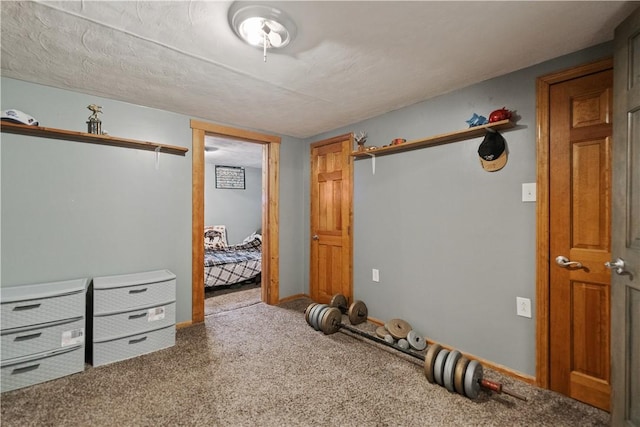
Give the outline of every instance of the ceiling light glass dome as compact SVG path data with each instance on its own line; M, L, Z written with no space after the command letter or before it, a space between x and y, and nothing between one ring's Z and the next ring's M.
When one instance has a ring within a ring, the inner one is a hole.
M258 48L282 48L286 46L294 39L297 30L295 25L291 19L282 11L276 8L265 5L253 5L240 2L236 2L231 5L228 15L229 23L235 34L247 43Z

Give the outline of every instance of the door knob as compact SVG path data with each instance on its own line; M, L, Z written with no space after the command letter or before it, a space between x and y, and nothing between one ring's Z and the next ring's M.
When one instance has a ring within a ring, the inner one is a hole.
M571 267L582 268L582 264L579 262L570 261L567 257L560 255L555 258L556 263L560 266L566 268Z
M312 239L315 240L319 240L319 236L316 234L312 236Z
M625 271L624 266L625 268L625 261L620 258L618 258L614 261L609 261L605 262L605 267L609 269L614 270L615 268L615 272L620 275L624 273Z

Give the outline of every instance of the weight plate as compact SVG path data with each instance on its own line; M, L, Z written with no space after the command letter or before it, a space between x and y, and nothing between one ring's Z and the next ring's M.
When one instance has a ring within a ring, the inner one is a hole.
M425 356L425 362L424 367L425 375L430 383L435 383L434 372L434 368L435 360L438 354L443 348L438 344L432 344L428 349Z
M400 339L398 342L398 346L401 348L406 350L409 349L410 346L408 341L405 339Z
M391 335L387 334L384 338L386 342L391 343L389 344L394 344L395 342L394 338Z
M305 310L304 315L305 319L307 322L308 324L308 315L309 311L312 307L310 303Z
M464 396L465 396L464 391L464 378L465 372L469 363L469 359L463 356L458 360L455 367L454 378L454 387L455 391Z
M454 379L455 367L457 363L461 356L460 352L456 350L450 352L448 356L444 365L443 378L443 382L446 389L452 393L456 392L455 391L454 384Z
M396 339L406 339L408 334L412 329L409 323L401 319L393 319L388 322L385 325L386 328L392 336Z
M311 309L318 303L312 303L306 308L305 313L305 319L308 324L311 325L309 318L309 316Z
M329 335L335 333L339 330L342 317L342 313L339 308L335 307L329 307L325 312L322 317L321 328L325 335Z
M443 376L444 366L446 359L450 352L449 350L444 349L438 353L434 366L434 378L436 383L442 386L444 385L443 380Z
M318 321L318 317L319 315L321 310L326 307L326 304L318 304L312 311L312 312L310 316L311 323L315 330L320 330L320 329Z
M425 349L427 345L425 339L421 336L414 330L411 330L407 335L407 340L409 344L414 350L421 351Z
M349 308L348 313L349 320L351 324L356 325L364 322L367 320L368 310L364 302L358 300L353 302Z
M380 338L384 338L388 333L388 331L382 326L381 326L376 329L376 335Z
M315 319L315 323L317 327L317 329L321 331L321 325L322 327L321 319L322 321L322 316L327 308L328 307L322 307L316 312Z
M314 307L313 307L310 313L310 321L311 325L315 330L319 330L319 329L316 322L316 316L318 312L321 308L321 304L318 304Z
M465 395L471 399L476 399L479 393L480 387L479 381L483 378L483 369L481 364L477 360L472 360L469 364L466 370L465 374L464 383L464 387Z
M333 296L329 305L332 307L336 307L336 308L340 309L341 312L346 312L347 308L347 300L345 296L341 294L338 293Z
M313 319L314 313L317 308L319 304L315 303L311 308L309 311L309 316L308 314L309 319L309 323L315 330L315 327L313 323Z
M329 306L325 304L323 306L318 312L316 316L316 324L318 328L318 330L322 331L322 321L323 317L326 313L329 308Z

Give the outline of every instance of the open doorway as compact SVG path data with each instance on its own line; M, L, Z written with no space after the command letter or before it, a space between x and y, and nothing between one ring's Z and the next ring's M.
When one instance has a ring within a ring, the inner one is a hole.
M205 301L205 317L223 311L255 304L261 301L262 191L262 162L263 152L261 144L215 135L205 135L205 181L204 186L205 246L204 269Z
M205 143L207 137L218 138L218 141L225 140L241 141L245 143L260 144L262 152L261 183L261 275L260 300L269 304L275 304L279 301L278 282L278 195L279 137L192 120L191 121L193 150L192 191L192 323L204 322L205 271L204 267L205 239L205 182L206 178ZM239 240L240 231L235 231ZM228 172L234 172L231 168Z

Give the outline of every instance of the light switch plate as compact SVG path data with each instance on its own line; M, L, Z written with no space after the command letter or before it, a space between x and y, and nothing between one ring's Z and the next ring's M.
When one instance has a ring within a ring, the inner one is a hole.
M372 269L372 281L375 282L379 282L379 270L377 269Z
M536 183L523 183L522 186L522 201L525 202L535 202L536 200Z

